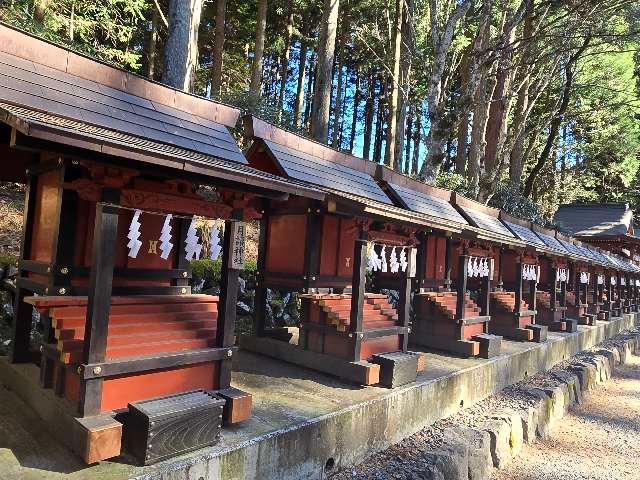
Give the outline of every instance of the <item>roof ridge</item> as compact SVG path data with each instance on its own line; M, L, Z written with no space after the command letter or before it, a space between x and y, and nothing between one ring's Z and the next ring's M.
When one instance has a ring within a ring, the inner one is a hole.
M103 61L91 58L86 55L43 39L4 23L0 21L0 51L13 56L113 88L132 95L195 115L229 127L234 127L240 114L239 109L202 97L178 90L143 77L135 73L118 68Z

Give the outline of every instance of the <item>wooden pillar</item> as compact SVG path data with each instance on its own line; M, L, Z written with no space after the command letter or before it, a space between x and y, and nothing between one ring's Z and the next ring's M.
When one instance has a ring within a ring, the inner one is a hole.
M522 293L523 287L523 275L524 265L521 258L520 260L519 258L516 269L515 290L515 310L517 313L520 309L521 302L523 297Z
M29 350L30 342L30 335L32 323L33 306L24 303L24 299L29 293L20 287L19 280L24 274L19 265L16 283L17 285L13 308L14 310L14 316L12 326L11 341L9 353L9 361L12 363L20 363L30 361L30 354ZM26 187L23 222L20 249L20 261L29 259L31 251L31 241L33 230L33 226L36 194L37 178L29 174Z
M599 275L596 275L596 279L595 279L597 291L597 303L602 304L604 300L604 284L599 284L598 279ZM603 275L603 279L604 281L604 277Z
M497 290L502 291L504 290L504 282L503 267L504 253L504 249L500 247L499 254L499 260L498 277Z
M265 277L266 261L268 246L269 206L265 206L263 210L262 217L260 221L260 230L258 248L257 270L256 275L256 284L254 300L254 316L253 333L259 337L264 336L266 329L265 320L266 322L267 294L267 289L265 285ZM300 330L301 335L303 330Z
M399 296L397 308L398 314L398 324L403 327L408 328L410 323L411 291L412 279L410 275L411 266L408 266L405 273L399 272L401 276L399 289L398 292ZM408 342L409 336L408 332L403 334L402 339L402 351L406 352L408 348ZM407 251L407 258L411 259L411 250L410 247Z
M528 301L529 306L529 310L536 311L537 307L537 295L536 297L537 289L537 280L532 280L531 282L530 280L530 284L529 303Z
M234 220L225 220L225 226L221 272L221 279L216 338L216 346L220 348L229 348L229 353L234 344L234 340L237 300L238 296L238 281L245 255L244 253L246 234L246 224L238 220L243 214L242 210L234 210ZM218 377L218 389L230 388L232 360L230 355L220 362ZM237 258L233 250L237 248L241 250Z
M460 319L464 318L465 303L465 299L467 288L468 264L469 256L464 254L459 256L459 262L457 284L456 289L457 293L456 314L456 319Z
M482 277L481 281L480 304L481 315L486 316L490 315L490 304L491 282L491 276L490 271L486 277ZM485 333L489 333L486 330L488 328L488 324L485 322L484 328L485 328ZM491 271L491 258L487 258L487 262L489 262L490 269Z
M551 269L551 281L549 282L550 288L550 297L551 311L556 311L556 304L558 300L557 296L557 292L558 280L557 282L558 274L558 267L554 264Z
M186 218L178 218L176 224L176 237L178 241L174 262L175 268L187 271L187 277L174 280L173 283L176 286L189 286L189 274L191 269L190 262L186 260L185 243L186 238L189 226L190 226L191 220Z
M322 217L320 214L320 204L316 204L307 215L306 236L305 242L304 267L304 271L306 292L308 293L315 283L320 271L320 257L322 230Z
M451 291L452 283L452 251L453 247L451 238L447 236L446 243L445 266L445 278L444 282L446 291Z
M562 281L561 283L560 281L560 305L562 308L562 313L561 318L565 319L566 315L566 292L567 288L566 281Z
M350 312L350 319L349 334L352 339L354 347L352 361L359 361L361 348L363 324L363 311L365 299L366 277L366 268L367 242L364 240L355 240L352 285L352 292Z
M118 207L97 203L96 208L92 252L92 262L85 329L83 357L83 365L105 362L106 357L108 327L116 246L118 226ZM79 412L84 417L100 414L101 408L103 378L81 380ZM104 188L102 194L102 202L111 203L118 203L120 194L119 190Z

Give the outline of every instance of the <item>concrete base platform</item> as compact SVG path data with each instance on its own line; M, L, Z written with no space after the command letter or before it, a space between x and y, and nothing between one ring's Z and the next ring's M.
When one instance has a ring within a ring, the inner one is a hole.
M547 343L502 342L502 354L491 359L462 358L426 351L426 367L414 382L392 390L378 387L357 387L320 373L247 352L240 352L234 365L233 385L253 395L254 415L248 421L224 430L219 445L147 467L133 466L121 458L86 467L43 430L39 416L46 418L55 413L47 410L49 391L42 391L38 385L37 367L33 365L9 365L4 357L0 359L0 479L84 479L117 480L130 478L171 480L270 479L324 478L325 473L362 460L432 423L501 390L506 386L553 365L634 325L639 315L631 314L592 326L579 326L576 333L549 333ZM25 398L32 407L25 406Z

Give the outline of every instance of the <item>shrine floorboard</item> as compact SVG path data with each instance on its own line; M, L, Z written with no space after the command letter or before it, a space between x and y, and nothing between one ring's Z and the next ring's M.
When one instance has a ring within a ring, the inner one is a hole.
M434 422L537 371L546 369L579 351L598 343L633 325L640 316L636 314L614 319L610 322L598 321L596 326L579 326L576 333L549 332L548 341L541 344L504 341L501 355L491 359L464 359L432 351L426 353L426 368L414 383L391 390L375 387L362 388L341 382L329 376L247 352L238 353L234 367L233 385L253 395L253 417L246 422L224 430L219 445L146 467L131 465L117 459L90 466L84 465L54 439L45 429L41 416L56 428L66 428L57 421L61 401L49 390L43 391L38 385L38 368L33 365L9 365L4 357L0 357L0 480L27 479L83 479L118 480L127 478L175 480L277 479L324 478L328 471L357 462Z

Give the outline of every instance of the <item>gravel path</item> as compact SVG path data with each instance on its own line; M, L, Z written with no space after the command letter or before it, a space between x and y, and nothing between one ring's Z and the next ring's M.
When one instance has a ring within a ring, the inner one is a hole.
M494 470L493 480L627 480L640 479L640 357L632 356L630 362L622 366L617 366L614 377L585 396L585 401L570 412L553 429L549 438L524 447L517 459L503 470Z

